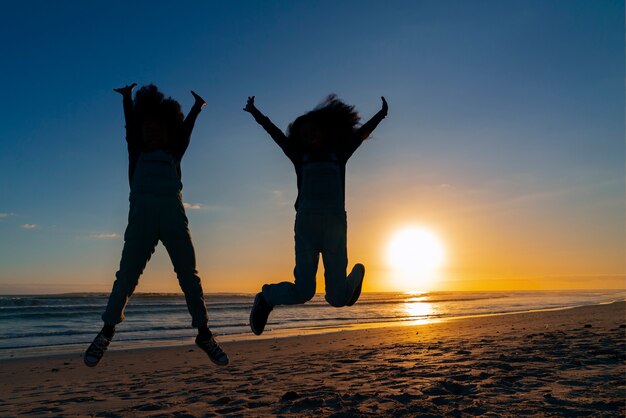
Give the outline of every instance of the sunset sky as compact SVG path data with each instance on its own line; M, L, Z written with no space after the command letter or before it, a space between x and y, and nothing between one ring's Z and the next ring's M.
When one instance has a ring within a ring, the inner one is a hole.
M23 1L4 5L0 15L2 100L0 107L0 294L109 291L119 264L128 209L127 156L121 98L111 89L131 83L154 83L181 103L186 113L193 102L191 88L209 102L200 115L183 163L183 193L205 292L256 292L263 283L292 280L296 179L292 163L243 109L247 96L256 95L256 105L282 129L331 93L356 106L364 122L380 109L380 95L389 101L389 115L347 165L348 250L350 263L366 264L365 291L423 290L421 282L402 279L388 259L388 247L395 233L413 225L429 229L441 242L445 259L428 283L429 290L625 288L624 1L527 0L393 1L287 1L183 2L71 2ZM160 245L140 281L137 292L180 291L165 249ZM324 291L321 262L317 290Z

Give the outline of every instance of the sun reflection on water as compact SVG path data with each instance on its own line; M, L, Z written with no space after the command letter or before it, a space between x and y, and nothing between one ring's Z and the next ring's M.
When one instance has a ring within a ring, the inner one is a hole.
M404 309L407 315L418 324L422 324L432 322L431 318L435 311L433 304L423 301L427 299L426 296L412 298L407 300L404 305Z

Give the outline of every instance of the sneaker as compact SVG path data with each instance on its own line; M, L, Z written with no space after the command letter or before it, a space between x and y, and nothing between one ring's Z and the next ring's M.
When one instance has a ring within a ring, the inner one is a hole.
M267 323L270 312L273 310L273 307L268 304L264 297L262 291L256 295L250 315L250 326L252 330L255 335L260 335L262 334Z
M359 298L361 293L362 287L365 272L365 268L361 263L356 263L351 273L352 274L356 274L355 280L357 281L357 285L350 300L346 305L351 306L355 304Z
M229 364L229 359L225 352L221 348L215 340L211 334L205 335L200 335L199 333L195 340L196 345L204 351L212 362L218 365L223 366Z
M95 367L99 363L108 347L111 341L111 340L104 335L102 330L100 331L86 351L84 355L84 364L90 367Z

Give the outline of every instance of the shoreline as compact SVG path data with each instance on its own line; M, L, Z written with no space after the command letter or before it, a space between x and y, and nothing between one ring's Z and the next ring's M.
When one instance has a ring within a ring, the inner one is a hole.
M461 319L421 325L375 328L291 337L225 342L223 346L232 363L225 367L214 366L198 348L188 346L109 351L97 368L86 368L79 354L0 360L0 416L15 416L20 414L70 416L213 416L217 415L260 416L275 415L296 416L388 416L563 415L623 416L626 411L626 302L548 311Z
M622 299L592 304L503 312L430 318L407 320L371 322L319 326L304 328L281 328L274 330L266 330L263 335L257 336L249 332L236 333L222 335L215 333L216 339L221 343L270 339L280 339L314 335L330 334L345 331L354 331L366 329L391 328L431 324L450 321L488 317L557 311L573 309L584 307L607 305L615 303L626 302L626 299ZM16 359L82 354L89 342L81 344L77 343L64 345L26 347L0 349L0 362L7 360ZM193 341L195 331L191 327L189 337L179 339L147 340L142 339L117 341L113 340L111 347L117 351L127 351L147 349L157 349L161 348L194 346Z

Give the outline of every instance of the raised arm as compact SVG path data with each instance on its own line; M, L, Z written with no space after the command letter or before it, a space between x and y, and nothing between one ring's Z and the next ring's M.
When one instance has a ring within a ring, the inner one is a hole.
M249 96L246 105L243 110L249 113L253 116L257 123L261 125L265 130L273 139L282 150L287 154L288 150L288 142L287 138L283 132L271 122L271 120L260 112L255 106L254 101L255 96Z
M133 82L132 84L119 88L115 88L114 91L122 95L123 99L123 106L125 119L126 129L126 139L129 144L134 143L138 140L137 133L137 129L136 122L134 116L134 111L132 99L132 92L134 88L137 84Z
M191 135L197 118L203 107L207 105L203 98L193 91L190 91L195 100L193 105L183 122L181 137L177 142L175 151L181 159L189 144Z
M381 96L382 101L382 105L381 110L374 115L371 119L360 127L355 133L354 139L360 143L366 139L374 130L383 119L387 116L388 110L388 105L385 98Z
M364 124L356 131L351 139L347 142L345 150L345 159L349 158L362 143L373 131L382 120L386 117L388 110L388 106L384 97L381 97L383 103L380 111L375 114L371 119Z

